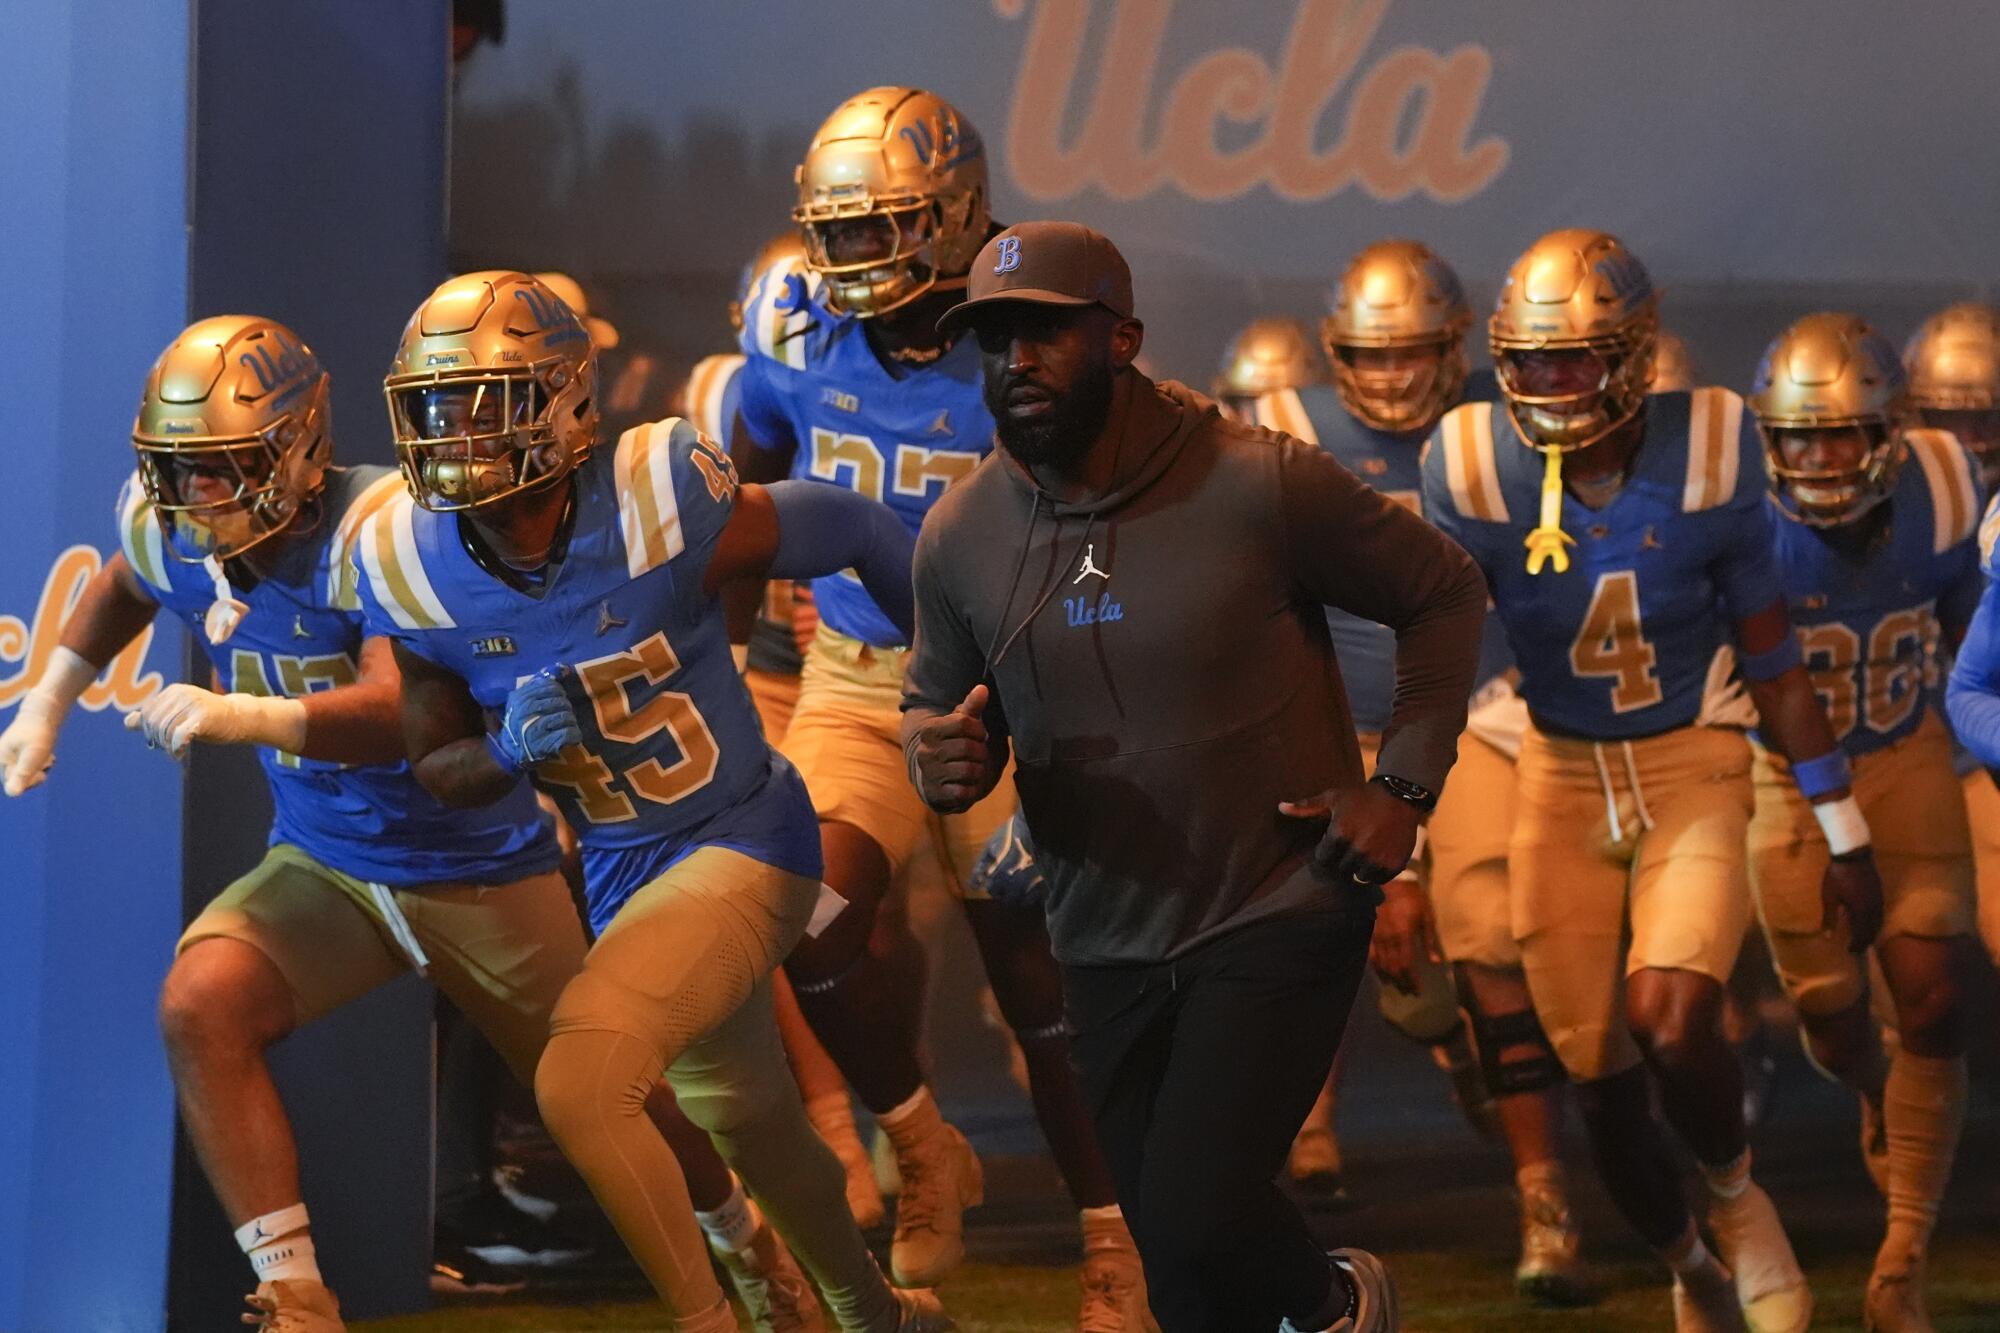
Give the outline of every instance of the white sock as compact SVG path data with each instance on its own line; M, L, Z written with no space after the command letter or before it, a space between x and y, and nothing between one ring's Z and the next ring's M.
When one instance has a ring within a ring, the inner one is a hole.
M1700 1165L1710 1192L1722 1201L1732 1201L1740 1197L1750 1185L1750 1151L1747 1147L1735 1160L1719 1166L1711 1166L1705 1163Z
M715 1247L726 1253L740 1252L749 1246L763 1220L760 1213L747 1195L740 1180L732 1175L733 1188L729 1198L714 1211L696 1210L695 1216L704 1233Z
M322 1281L310 1232L306 1207L300 1203L265 1214L238 1228L235 1233L238 1244L248 1258L259 1283L278 1281Z
M920 1114L932 1100L932 1095L927 1085L920 1085L917 1091L903 1103L876 1118L885 1131L892 1130Z

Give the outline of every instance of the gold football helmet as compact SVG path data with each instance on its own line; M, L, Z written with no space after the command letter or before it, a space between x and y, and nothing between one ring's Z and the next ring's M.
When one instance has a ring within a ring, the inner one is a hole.
M1214 388L1218 397L1253 397L1270 392L1319 382L1325 378L1319 355L1303 323L1286 317L1267 317L1254 320L1237 333L1227 350Z
M589 457L597 430L596 361L590 337L574 312L550 288L526 273L496 270L468 274L445 281L412 315L384 385L398 454L413 497L428 510L453 511L480 507L554 484Z
M1541 236L1512 266L1503 282L1489 326L1490 345L1508 414L1524 444L1543 451L1572 452L1599 442L1639 413L1650 384L1658 325L1657 294L1643 265L1614 235L1592 229L1563 229ZM1595 373L1589 386L1551 391L1536 383L1536 354L1569 351L1586 354Z
M1700 382L1686 340L1676 333L1662 329L1656 333L1653 374L1650 392L1661 393L1692 390Z
M263 317L230 314L190 324L164 351L150 371L131 437L138 454L140 482L157 515L170 553L187 563L238 557L289 529L302 513L313 509L331 457L329 376L316 356L289 328Z
M980 134L955 108L934 94L919 89L887 86L868 90L844 101L820 127L795 173L797 198L792 217L801 225L808 262L826 283L826 299L834 311L872 318L906 306L937 287L960 285L990 231L987 163Z
M1912 405L1925 425L1951 431L1972 455L1989 491L2000 484L2000 309L1971 302L1950 306L1927 319L1910 340L1904 352Z
M1382 431L1405 432L1428 428L1459 400L1469 368L1462 339L1472 315L1456 273L1426 246L1415 241L1390 239L1373 244L1358 252L1329 292L1329 312L1320 328L1337 391L1348 410L1363 423ZM1411 352L1387 365L1378 365L1370 350Z
M1810 526L1832 526L1853 521L1889 495L1902 457L1900 431L1907 422L1909 381L1892 344L1856 315L1822 312L1799 319L1772 342L1762 358L1748 404L1755 414L1782 512ZM1796 449L1805 433L1844 434L1858 430L1865 442L1853 466L1811 469L1788 462L1785 444L1789 437Z
M741 272L736 293L729 304L728 311L732 330L740 335L743 328L745 307L765 275L775 269L796 270L805 265L805 247L800 233L794 229L777 234L766 242Z

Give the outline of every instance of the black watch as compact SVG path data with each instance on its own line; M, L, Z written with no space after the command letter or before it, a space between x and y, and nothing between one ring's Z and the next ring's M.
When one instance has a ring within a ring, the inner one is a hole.
M1391 774L1377 773L1370 781L1379 785L1391 795L1427 814L1433 811L1438 799L1437 794L1419 784Z

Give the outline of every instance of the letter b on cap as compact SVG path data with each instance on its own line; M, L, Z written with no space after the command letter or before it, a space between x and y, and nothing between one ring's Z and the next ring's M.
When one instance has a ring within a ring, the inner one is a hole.
M997 257L998 261L992 271L996 274L1004 274L1016 270L1020 263L1020 238L1016 236L1001 237L998 244Z

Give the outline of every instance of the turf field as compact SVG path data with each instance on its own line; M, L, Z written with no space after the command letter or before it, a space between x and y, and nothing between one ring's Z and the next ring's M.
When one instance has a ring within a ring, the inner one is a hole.
M1611 1214L1601 1194L1580 1180L1575 1203L1605 1296L1594 1309L1553 1312L1526 1311L1512 1298L1513 1206L1502 1156L1473 1136L1446 1101L1442 1078L1417 1054L1363 1022L1356 1034L1341 1116L1351 1198L1313 1205L1315 1224L1328 1243L1358 1244L1388 1256L1402 1292L1405 1333L1496 1333L1529 1330L1613 1333L1670 1329L1665 1278ZM988 1158L988 1204L970 1215L971 1262L942 1289L962 1328L989 1333L1054 1333L1075 1328L1074 1220L1018 1106L952 1108ZM1773 1109L1756 1136L1757 1174L1777 1197L1820 1302L1815 1330L1860 1330L1860 1299L1883 1210L1853 1148L1854 1116L1844 1092L1817 1079L1795 1053L1781 1055ZM1960 1167L1933 1259L1933 1313L1941 1333L2000 1333L2000 1082L1990 1066L1982 1068ZM357 1333L569 1333L573 1330L658 1330L666 1324L608 1235L602 1260L557 1288L492 1304L444 1306L430 1315L354 1324ZM1574 1177L1588 1170L1573 1159Z

